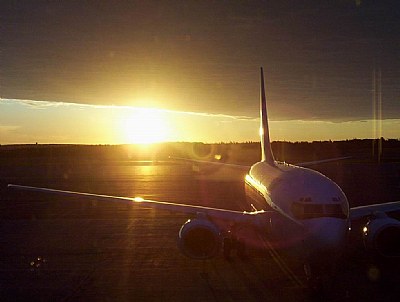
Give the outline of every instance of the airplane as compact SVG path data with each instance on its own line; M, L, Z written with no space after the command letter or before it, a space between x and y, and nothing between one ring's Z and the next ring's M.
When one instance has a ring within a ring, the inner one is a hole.
M400 201L350 208L346 195L336 183L322 174L307 167L320 163L346 159L347 157L334 158L293 165L275 160L271 147L265 89L263 67L260 69L260 112L261 160L250 167L216 162L211 162L188 159L182 159L194 163L233 167L247 171L244 181L246 198L252 211L236 211L227 209L150 200L139 197L123 197L103 195L13 184L7 184L12 189L48 193L79 198L86 198L154 208L176 212L186 213L190 218L181 227L178 238L178 247L183 254L192 259L203 260L215 257L222 252L228 256L236 242L247 241L241 230L248 228L267 238L270 248L294 251L303 262L307 276L311 276L311 271L322 263L329 263L346 249L346 244L352 221L365 217L368 221L362 228L361 236L367 252L388 259L400 257L400 221L388 216L387 213L400 210Z

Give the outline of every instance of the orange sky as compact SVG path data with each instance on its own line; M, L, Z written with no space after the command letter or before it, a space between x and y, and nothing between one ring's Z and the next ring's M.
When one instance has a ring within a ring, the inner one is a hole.
M259 141L258 133L259 121L257 116L258 112L254 112L254 117L237 116L150 109L121 106L101 106L65 103L26 101L2 99L0 103L0 144L36 143L109 144L149 143L163 141L198 141L211 143L216 142L228 142ZM371 138L379 135L378 124L370 120L341 122L289 120L273 120L273 112L270 112L272 119L270 123L272 140L301 141L326 140L338 140L358 138ZM400 120L392 119L382 121L382 135L386 138L400 138Z

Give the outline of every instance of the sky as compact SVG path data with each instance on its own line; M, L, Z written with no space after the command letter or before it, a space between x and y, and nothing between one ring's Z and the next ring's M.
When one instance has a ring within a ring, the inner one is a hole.
M258 140L259 88L259 67L264 67L272 139L296 141L330 140L377 137L400 138L400 4L396 1L116 1L6 1L0 3L0 144L19 143L125 143L163 141L200 141L209 142Z

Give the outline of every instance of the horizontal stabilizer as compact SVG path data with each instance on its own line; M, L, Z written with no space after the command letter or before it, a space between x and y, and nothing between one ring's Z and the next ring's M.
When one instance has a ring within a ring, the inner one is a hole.
M212 161L198 160L186 158L174 157L170 156L169 158L173 160L186 162L188 163L205 165L216 166L233 168L237 169L241 171L248 172L251 166L246 165L242 165L229 163L220 162L216 161Z
M352 158L351 156L347 156L345 157L341 157L325 159L321 160L313 161L306 162L296 163L297 166L305 167L309 167L315 165L323 163L333 162L347 159Z

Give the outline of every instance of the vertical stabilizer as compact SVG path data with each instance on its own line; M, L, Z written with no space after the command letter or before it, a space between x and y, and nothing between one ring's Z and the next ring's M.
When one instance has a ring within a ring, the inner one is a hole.
M261 123L260 128L261 142L262 160L270 164L271 165L275 165L274 157L272 152L270 139L269 132L268 118L267 113L266 99L264 83L264 78L263 69L261 66L261 79L260 102L260 121Z

